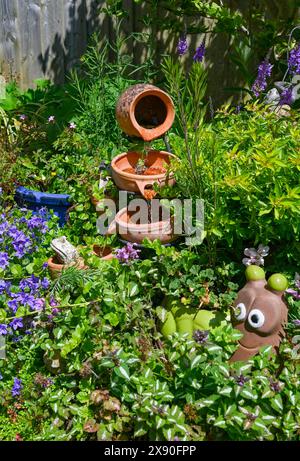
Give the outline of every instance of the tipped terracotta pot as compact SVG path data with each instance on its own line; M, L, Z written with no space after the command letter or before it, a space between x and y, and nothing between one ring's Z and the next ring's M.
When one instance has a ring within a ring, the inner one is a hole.
M93 254L102 259L103 260L111 260L115 258L114 253L113 255L113 250L111 247L107 246L104 247L96 244L94 245L93 246Z
M127 208L124 208L118 212L114 220L109 227L107 234L110 235L117 233L125 240L134 243L141 244L145 238L149 239L151 241L158 239L164 244L174 241L177 237L174 233L173 228L173 222L172 218L170 219L147 223L137 224L131 221L132 217L134 213L129 212Z
M161 136L170 129L174 121L175 115L175 111L173 102L169 95L160 89L150 84L138 84L128 88L121 96L116 107L116 118L121 128L127 135L132 136L140 137L145 141L149 142Z
M152 198L155 194L151 193L151 196L148 196L149 192L147 192L148 189L153 192L153 186L156 182L161 186L167 185L172 186L175 182L174 176L173 172L167 173L167 169L170 164L172 159L176 159L177 157L165 151L150 150L145 157L145 163L146 169L144 174L136 174L135 169L138 162L142 157L142 154L138 152L129 152L120 154L113 159L111 164L113 180L119 189L139 193L147 199Z
M58 256L54 256L48 259L48 267L50 274L51 278L54 279L58 278L61 274L63 270L69 267L75 266L79 269L87 269L87 265L86 267L83 258L79 258L77 262L78 263L73 263L69 265L65 265L60 263L57 257Z

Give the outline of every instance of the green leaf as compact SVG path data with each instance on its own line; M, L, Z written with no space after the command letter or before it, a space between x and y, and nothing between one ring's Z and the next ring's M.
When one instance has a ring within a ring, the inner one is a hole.
M191 364L191 369L195 368L200 362L202 358L201 355L197 355L192 359Z
M247 386L248 387L244 387L241 392L241 396L242 396L248 399L255 400L258 398L257 394Z
M128 291L129 297L133 297L137 295L139 292L139 288L137 284L132 282L130 282L128 286Z
M116 327L119 323L119 316L118 318L117 314L110 312L104 316L104 319L108 320L111 326Z
M283 404L282 399L280 395L276 395L272 400L271 398L271 404L272 408L281 413L283 410Z
M126 379L126 380L130 380L130 374L129 369L126 365L122 365L115 369L116 374L117 374L122 377Z

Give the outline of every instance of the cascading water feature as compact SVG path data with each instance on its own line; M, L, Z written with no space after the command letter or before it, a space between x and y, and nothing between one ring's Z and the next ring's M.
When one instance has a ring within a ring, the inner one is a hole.
M111 163L112 177L118 189L139 194L146 200L148 212L145 222L138 223L132 221L132 216L126 208L120 210L110 228L108 234L117 232L126 240L141 243L144 238L152 240L159 238L164 244L175 239L172 227L171 218L164 220L161 212L154 220L151 204L156 192L153 187L156 183L162 186L166 185L171 186L175 183L174 174L168 171L172 160L177 158L169 152L155 150L151 145L154 140L165 135L174 122L175 114L174 105L169 95L155 86L146 84L138 84L129 88L120 96L116 108L116 118L121 128L127 135L141 139L144 144L140 151L131 151L116 156Z

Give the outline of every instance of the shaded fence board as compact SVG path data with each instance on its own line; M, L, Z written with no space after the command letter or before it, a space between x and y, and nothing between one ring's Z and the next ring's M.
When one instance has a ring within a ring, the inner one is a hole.
M7 80L16 79L22 87L30 86L36 78L49 77L57 82L63 82L66 71L76 63L86 48L89 36L94 29L98 19L95 14L95 5L100 3L91 0L0 0L0 72Z

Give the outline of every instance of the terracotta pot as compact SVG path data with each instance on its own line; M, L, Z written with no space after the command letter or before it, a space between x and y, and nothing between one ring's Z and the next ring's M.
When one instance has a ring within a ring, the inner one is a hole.
M158 221L156 222L136 224L131 222L132 213L129 212L127 208L124 208L119 211L109 228L107 234L110 235L117 233L125 240L134 243L141 244L145 238L149 239L151 241L158 239L164 244L168 243L176 239L178 237L174 234L173 227L173 223L172 219Z
M83 259L81 258L80 257L76 265L75 263L69 265L65 265L60 263L56 256L54 256L48 259L48 267L50 274L51 278L54 279L58 278L61 274L63 270L69 267L74 266L78 267L78 269L86 269L85 263Z
M150 84L138 84L128 88L121 96L116 107L116 118L121 128L127 135L132 136L140 137L145 141L151 141L161 136L170 129L174 121L175 115L175 111L173 102L169 95L160 89Z
M111 247L107 246L103 247L99 245L95 244L94 246L93 244L93 254L97 256L103 260L111 260L115 258L114 253L113 255L113 250Z
M160 186L167 185L171 186L175 184L174 174L171 172L167 174L165 169L169 166L172 159L176 159L177 157L165 151L150 150L145 158L145 165L147 168L149 173L153 172L157 174L147 174L147 169L145 174L140 175L133 172L139 159L141 159L141 153L135 152L129 152L120 154L113 159L111 164L113 180L119 189L139 193L146 198L148 199L146 189L153 189L153 185L157 182Z
M107 212L107 208L105 205L105 200L112 200L116 205L116 199L110 196L105 196L103 199L99 200L92 196L91 198L91 202L94 206L98 217L101 216ZM102 207L99 206L102 204Z

